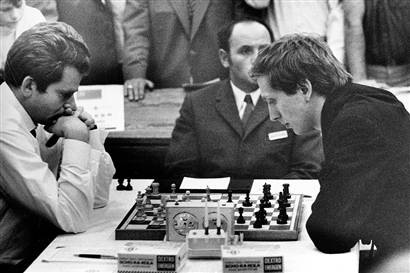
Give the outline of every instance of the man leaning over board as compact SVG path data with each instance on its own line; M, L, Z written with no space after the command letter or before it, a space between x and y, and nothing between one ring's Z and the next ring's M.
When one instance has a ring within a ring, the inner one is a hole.
M97 129L91 131L95 126L94 121L89 114L76 107L73 95L78 89L81 80L89 68L89 51L80 35L69 25L62 23L40 23L23 33L13 44L8 54L5 69L5 81L0 88L1 117L0 128L0 160L1 164L0 185L0 272L22 272L50 241L59 229L68 232L81 232L87 229L93 208L106 205L109 196L109 187L115 170L110 156L105 152L103 144L104 138L103 132ZM51 132L62 138L53 147L45 147Z
M260 91L255 80L249 76L249 72L259 50L272 42L272 35L270 30L265 24L251 20L240 20L226 26L218 33L219 53L221 64L229 69L230 78L194 92L188 93L180 110L180 117L177 119L165 164L171 176L176 177L188 176L193 177L218 177L251 178L315 178L319 172L322 153L320 136L319 132L315 131L299 136L276 121L270 121L267 104L260 97Z

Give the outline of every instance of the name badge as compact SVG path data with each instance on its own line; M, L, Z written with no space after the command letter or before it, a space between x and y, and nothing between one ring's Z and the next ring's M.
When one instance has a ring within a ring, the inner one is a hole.
M284 130L282 131L272 132L268 134L268 139L271 141L280 139L285 138L289 137L288 136L288 134L286 130Z

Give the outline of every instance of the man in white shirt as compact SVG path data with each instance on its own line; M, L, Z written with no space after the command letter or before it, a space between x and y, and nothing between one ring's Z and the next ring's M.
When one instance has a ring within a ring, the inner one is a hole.
M5 68L5 81L0 88L0 160L1 164L0 183L0 272L22 271L47 243L50 238L45 238L50 227L55 227L66 232L81 232L86 230L93 208L104 206L108 200L110 183L115 170L110 156L105 152L103 142L105 137L100 130L92 130L95 126L94 121L89 114L76 107L73 95L78 89L81 79L89 69L89 51L79 34L69 25L62 23L40 23L22 34L12 46L7 57ZM46 147L46 143L51 134L61 137L53 147Z
M260 91L255 80L250 77L249 72L260 49L272 42L272 36L268 27L262 23L252 20L241 20L225 26L218 34L219 52L220 60L223 66L229 69L229 79L211 85L203 89L187 94L174 128L168 154L165 163L171 176L180 178L184 176L199 177L229 177L242 179L257 178L314 178L319 171L322 158L320 135L316 131L302 136L297 136L278 122L270 122L267 104L260 97Z

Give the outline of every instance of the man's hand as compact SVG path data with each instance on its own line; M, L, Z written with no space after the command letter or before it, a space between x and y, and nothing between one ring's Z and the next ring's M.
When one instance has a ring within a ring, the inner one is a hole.
M89 139L89 130L96 128L95 122L91 115L84 111L82 107L77 108L69 105L64 105L64 113L60 116L53 120L51 124L44 127L49 132L55 134L50 138L54 138L63 137L69 139L74 139L86 142L88 143ZM46 146L53 146L51 144Z
M143 100L145 97L145 93L146 89L153 89L154 86L153 82L152 82L147 79L141 78L134 78L136 79L132 79L125 81L124 86L124 97L128 97L129 101L134 101Z

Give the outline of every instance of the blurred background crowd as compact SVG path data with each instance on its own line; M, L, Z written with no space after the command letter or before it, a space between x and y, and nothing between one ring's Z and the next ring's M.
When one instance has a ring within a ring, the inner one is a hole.
M63 21L73 26L84 38L91 52L91 71L81 84L119 84L132 85L134 89L179 87L185 84L200 84L227 77L227 73L220 63L217 55L218 49L216 34L218 29L232 20L247 18L262 20L271 27L275 39L287 34L298 32L314 33L327 42L338 60L343 63L356 81L368 83L373 81L391 86L410 86L410 1L394 0L261 0L0 0L1 61L0 68L3 69L8 50L13 42L24 30L41 21Z

